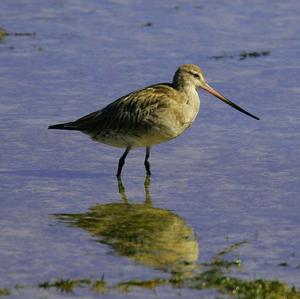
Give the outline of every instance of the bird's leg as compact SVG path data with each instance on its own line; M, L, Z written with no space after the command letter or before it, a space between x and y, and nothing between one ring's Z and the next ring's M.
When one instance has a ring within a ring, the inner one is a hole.
M146 147L146 152L145 159L144 163L147 174L147 176L150 176L151 174L150 168L150 164L148 160L150 155L150 151L151 147L149 146Z
M125 165L125 160L127 155L129 152L131 148L132 147L128 146L123 154L119 160L118 168L117 173L117 177L120 177L121 175L122 170L124 163Z

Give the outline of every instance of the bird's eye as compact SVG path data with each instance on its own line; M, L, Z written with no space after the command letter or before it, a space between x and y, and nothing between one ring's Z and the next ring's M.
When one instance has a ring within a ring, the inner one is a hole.
M195 73L193 73L193 76L198 79L200 78L199 74Z

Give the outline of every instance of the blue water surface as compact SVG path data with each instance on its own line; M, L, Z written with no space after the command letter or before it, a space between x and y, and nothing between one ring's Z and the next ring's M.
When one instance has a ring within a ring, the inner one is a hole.
M181 137L153 148L151 159L153 172L150 188L153 207L171 211L181 218L193 229L199 244L199 263L208 261L218 252L230 244L246 240L249 242L234 252L243 261L243 269L234 274L244 279L277 279L300 288L300 179L300 110L299 106L300 92L300 5L298 0L278 1L235 1L231 3L222 1L120 1L2 0L0 4L0 26L10 33L36 33L31 36L8 35L0 40L0 186L1 190L0 211L0 266L1 287L12 289L18 284L32 287L11 292L11 298L64 298L69 296L53 291L48 292L34 288L39 282L59 278L93 278L103 276L111 284L133 279L147 280L156 277L167 277L168 273L144 265L114 252L110 246L95 241L86 231L65 225L52 216L58 213L83 213L96 204L106 204L120 201L115 173L122 150L95 143L77 132L47 130L48 125L73 120L100 108L117 98L131 91L153 83L170 81L176 68L183 63L196 63L203 69L208 82L234 102L261 118L258 122L225 105L204 91L200 91L201 111L193 126ZM144 149L131 151L124 166L123 181L129 201L133 203L144 202ZM165 286L153 291L136 289L126 295L116 292L105 294L107 298L141 297L146 298L195 298L197 291L185 289L178 290ZM241 59L240 55L243 51L260 53L267 50L268 55ZM81 290L77 298L94 298ZM214 298L211 292L207 290L206 298Z

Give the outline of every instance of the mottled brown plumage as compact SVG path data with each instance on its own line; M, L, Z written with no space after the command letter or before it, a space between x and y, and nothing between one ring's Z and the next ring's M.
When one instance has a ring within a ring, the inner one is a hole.
M119 161L119 165L117 175L120 176L125 159L128 153L132 147L146 147L145 167L148 175L151 174L148 160L150 153L150 149L152 145L167 141L176 137L183 133L193 122L200 108L200 100L196 88L201 88L206 90L233 107L242 112L254 118L259 119L227 99L208 85L205 81L203 73L198 66L191 64L186 64L179 67L174 76L172 83L162 83L150 86L133 92L118 99L102 109L87 115L73 122L50 126L49 129L77 130L89 135L93 140L113 146L127 148Z

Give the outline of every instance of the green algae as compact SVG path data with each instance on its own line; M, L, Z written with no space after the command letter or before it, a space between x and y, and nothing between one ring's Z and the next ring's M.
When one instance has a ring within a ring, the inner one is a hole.
M6 288L0 288L0 296L6 296L10 295L10 291Z
M57 279L55 280L42 282L38 284L38 288L43 289L51 289L53 288L62 293L74 293L75 290L79 288L85 288L89 287L90 290L96 293L105 293L107 289L107 284L104 280L104 278L99 279L101 280L85 279Z
M7 34L7 33L4 29L0 27L0 39L5 37Z
M198 264L198 269L189 277L171 273L170 278L155 278L147 280L135 279L111 284L102 277L101 279L94 279L90 278L84 279L64 279L60 278L39 283L36 288L47 290L53 289L61 293L72 294L76 295L76 291L82 289L97 294L102 294L117 291L126 294L137 288L142 289L155 291L158 287L165 286L169 286L178 290L189 289L198 290L198 292L212 290L216 292L217 296L226 296L226 298L241 299L300 299L300 292L298 289L278 280L256 279L243 279L231 276L230 272L235 268L241 268L241 262L238 258L228 260L223 256L245 243L246 242L240 242L231 245L225 249L220 251L210 262ZM8 297L14 289L9 290L5 288L0 288L0 295ZM20 292L27 287L23 286L20 288L14 287ZM27 286L28 288L33 286Z

